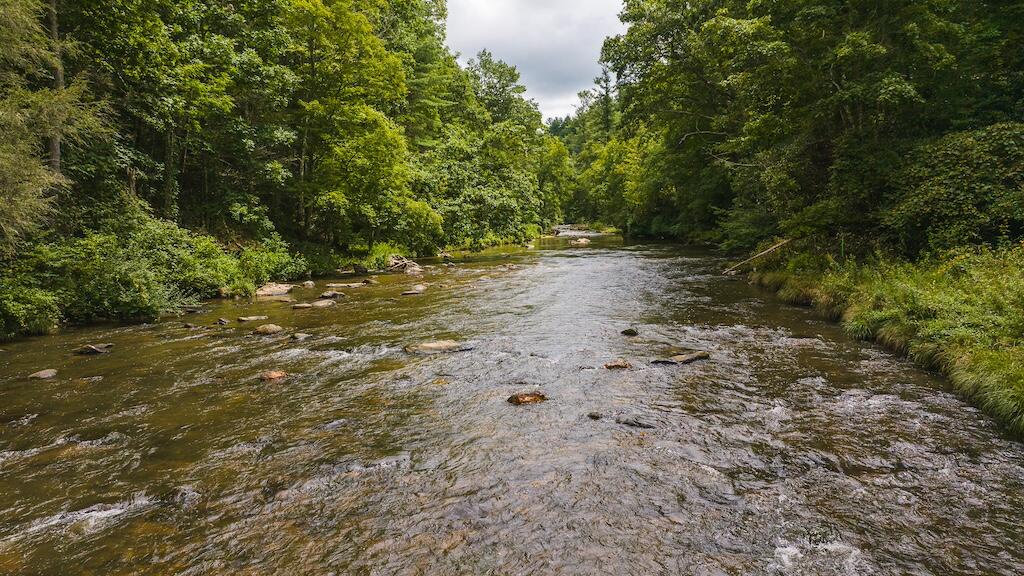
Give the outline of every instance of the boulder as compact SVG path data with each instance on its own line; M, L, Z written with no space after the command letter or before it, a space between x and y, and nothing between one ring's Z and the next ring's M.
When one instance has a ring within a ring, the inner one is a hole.
M541 403L547 401L547 397L543 393L537 392L530 392L526 393L521 393L515 394L507 399L508 402L514 405L524 405Z
M296 304L292 306L293 309L298 310L302 310L309 309L313 308L313 305L309 303L303 303L299 304Z
M27 377L30 379L51 379L57 377L57 370L53 369L45 369L32 374Z
M311 289L315 288L316 285L314 281L310 280L303 283L303 287L307 289Z
M293 285L274 283L268 283L258 289L256 293L256 297L267 297L288 295L294 287Z
M608 370L624 370L629 369L632 367L630 363L624 360L618 360L604 364L604 368Z
M258 327L254 332L254 334L266 336L270 335L274 335L284 331L283 327L273 324L267 324Z
M624 336L630 337L634 337L639 336L639 332L637 329L633 328L629 328L622 331L621 334Z
M342 293L332 290L328 290L320 295L320 299L332 299L345 298L348 296Z
M281 371L268 371L262 373L259 378L262 381L266 382L277 381L285 378L289 375L285 372Z
M106 343L102 344L92 344L86 345L76 350L75 353L81 355L97 355L109 353L115 344L110 343Z
M269 319L267 316L249 316L247 317L239 317L237 322L243 323L261 321Z
M312 303L310 307L317 309L321 309L335 306L336 302L333 300L319 300Z
M407 353L414 354L428 355L468 351L474 348L468 345L455 341L445 340L443 341L430 342L408 346L404 349Z

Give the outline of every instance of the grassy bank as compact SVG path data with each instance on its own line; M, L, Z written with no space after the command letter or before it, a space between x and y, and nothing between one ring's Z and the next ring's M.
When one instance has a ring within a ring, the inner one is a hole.
M828 317L840 321L852 336L875 341L905 354L924 367L937 369L949 377L956 389L1019 436L1024 434L1024 245L1009 248L963 250L913 263L877 259L869 262L833 262L816 270L801 265L807 257L783 256L751 275L754 283L771 290L790 303L813 306Z

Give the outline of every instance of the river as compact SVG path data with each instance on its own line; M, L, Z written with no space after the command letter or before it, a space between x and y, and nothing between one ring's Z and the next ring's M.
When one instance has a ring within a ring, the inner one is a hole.
M213 302L196 314L145 325L92 327L0 346L0 574L298 575L757 574L1012 575L1024 571L1024 448L951 392L946 382L870 344L854 341L807 310L784 305L740 280L720 276L725 260L700 250L598 237L587 247L571 247L565 238L543 240L534 250L490 251L452 267L434 266L421 278L381 275L378 284L351 289L335 308L295 311L288 302ZM403 347L433 340L456 340L472 350L431 356L409 355ZM238 316L265 315L285 333L258 337ZM689 350L708 351L711 359L683 366L650 363ZM539 390L549 398L542 404L513 406L509 395ZM89 343L114 343L110 354L80 357L73 350ZM292 293L298 303L316 298L327 281ZM27 380L27 375L47 367L59 370L53 380ZM422 296L399 296L418 282L428 285ZM258 376L270 369L290 376L265 383ZM613 371L603 366L619 359L632 367Z

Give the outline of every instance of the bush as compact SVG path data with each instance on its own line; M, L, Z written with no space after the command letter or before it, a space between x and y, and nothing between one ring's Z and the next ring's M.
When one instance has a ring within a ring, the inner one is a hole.
M60 311L55 294L41 289L20 286L6 282L0 283L0 341L9 340L19 335L39 335L49 333L56 329L60 321Z

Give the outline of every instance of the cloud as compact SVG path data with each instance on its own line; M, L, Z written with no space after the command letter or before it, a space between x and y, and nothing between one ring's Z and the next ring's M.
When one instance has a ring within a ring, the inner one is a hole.
M600 70L598 60L604 37L622 32L624 28L617 16L622 6L621 0L448 0L448 44L453 50L462 54L460 60L464 62L485 47L499 58L518 67L529 96L538 102L545 117L562 116L572 112L577 101L576 93L591 87Z

